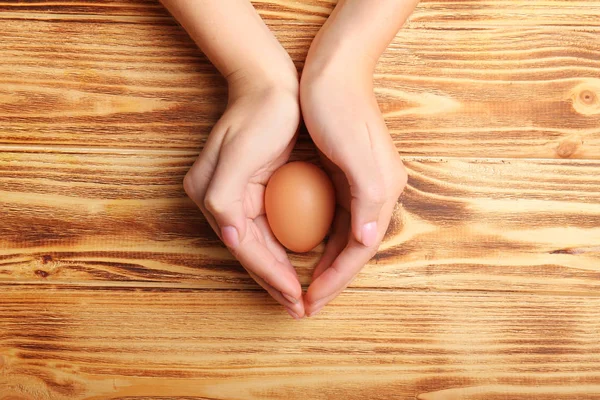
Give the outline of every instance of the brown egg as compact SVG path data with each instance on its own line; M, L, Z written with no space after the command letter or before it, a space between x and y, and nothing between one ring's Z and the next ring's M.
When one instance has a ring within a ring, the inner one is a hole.
M331 225L335 209L335 195L333 186L331 181L324 171L312 164L304 162L292 162L283 166L274 173L267 185L265 195L265 205L266 215L270 226L275 236L283 246L294 252L306 252L311 250L319 244L325 237Z

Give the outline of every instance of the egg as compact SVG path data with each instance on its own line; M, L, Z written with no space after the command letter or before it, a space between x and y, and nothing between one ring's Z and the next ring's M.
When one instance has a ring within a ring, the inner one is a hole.
M322 169L313 164L305 162L291 162L279 168L271 177L266 187L265 196L265 209L267 219L273 233L282 245L291 251L301 253L310 251L318 245L325 237L328 232L333 220L335 209L335 194L332 182Z

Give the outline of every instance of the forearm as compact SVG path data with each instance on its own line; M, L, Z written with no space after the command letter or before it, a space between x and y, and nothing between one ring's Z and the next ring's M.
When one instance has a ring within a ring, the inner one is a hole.
M340 0L333 12L315 39L308 57L310 63L320 64L319 68L326 67L326 64L332 60L342 60L346 62L359 63L361 67L372 69L381 55L385 50L403 24L413 11L419 0Z
M160 0L179 22L210 60L230 83L241 79L253 82L294 85L297 73L290 58L256 12L249 0Z

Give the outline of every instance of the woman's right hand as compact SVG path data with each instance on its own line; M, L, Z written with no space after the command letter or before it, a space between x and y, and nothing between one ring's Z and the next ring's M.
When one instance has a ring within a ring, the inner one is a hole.
M284 249L274 237L265 217L264 200L265 187L272 174L287 161L293 148L300 119L297 76L293 76L283 84L276 82L261 83L244 76L229 76L230 92L228 108L213 129L202 152L184 179L184 187L187 194L198 206L221 239L257 283L267 290L273 298L284 306L293 318L301 318L305 315L301 287L295 270L291 264Z
M266 221L263 198L266 184L273 172L287 161L292 149L300 118L298 72L288 54L262 20L250 1L230 0L161 0L229 83L229 100L227 109L212 131L203 151L186 176L184 183L185 190L202 211L215 231L253 278L262 286L296 318L305 316L300 283L284 249L275 239Z

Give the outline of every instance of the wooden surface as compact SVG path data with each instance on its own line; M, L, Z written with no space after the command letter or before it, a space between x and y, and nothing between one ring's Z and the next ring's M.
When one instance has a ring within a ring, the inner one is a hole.
M376 74L376 91L398 150L404 156L410 177L382 249L347 291L317 317L294 322L250 280L219 242L181 188L181 181L225 105L226 87L214 69L155 0L33 1L0 1L0 399L408 399L431 400L478 399L600 399L600 0L423 0L382 59ZM261 0L254 3L301 70L310 42L336 2L332 0ZM305 285L322 247L309 254L291 257ZM303 135L293 158L314 159L314 149Z

